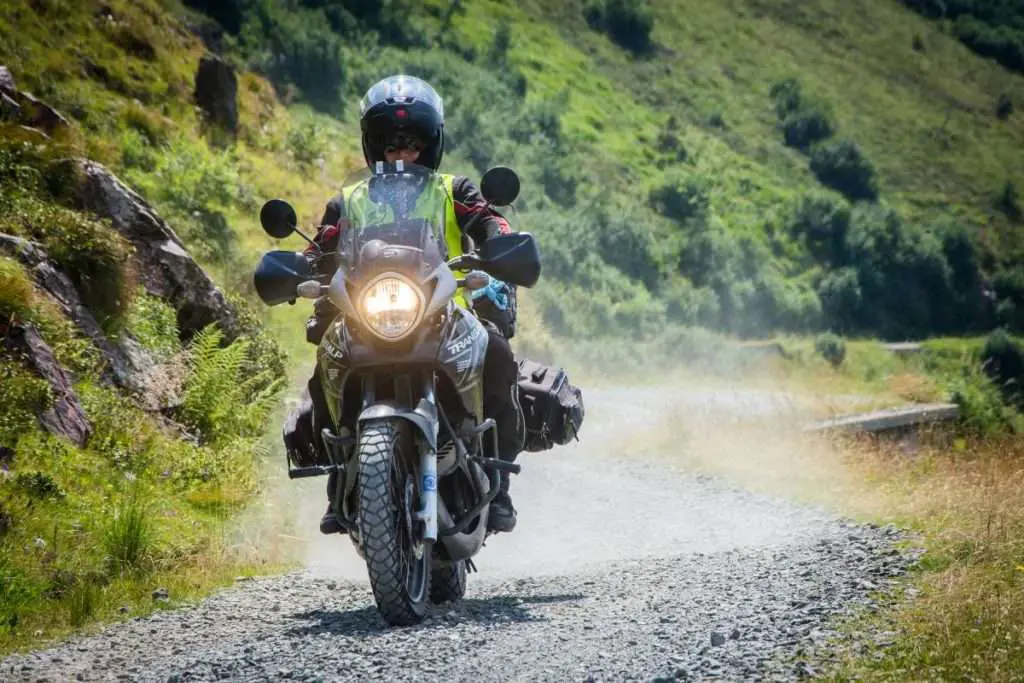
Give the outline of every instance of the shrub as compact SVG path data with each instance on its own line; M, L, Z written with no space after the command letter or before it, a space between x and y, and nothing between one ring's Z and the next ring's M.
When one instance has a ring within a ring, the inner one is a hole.
M1024 268L1017 267L998 271L992 278L992 288L995 294L997 303L996 314L998 322L1013 331L1024 331Z
M924 335L934 331L960 329L973 318L974 311L957 310L953 304L959 299L953 289L955 273L947 260L945 244L941 235L912 224L906 224L895 210L877 204L861 203L854 207L845 245L845 264L855 271L863 303L852 322L855 328L888 337L902 337Z
M846 267L826 274L818 284L817 292L822 305L825 325L832 329L843 331L854 328L858 323L863 301L863 297L856 269Z
M128 315L127 329L139 342L144 347L150 351L160 360L166 359L181 350L176 310L162 299L148 295L141 287Z
M126 172L127 179L171 222L176 230L202 260L228 260L233 253L235 237L225 217L230 208L248 200L251 192L238 175L237 161L232 152L213 150L203 141L180 136L156 153L153 172L141 172L130 169Z
M982 366L985 373L999 388L1007 402L1020 406L1024 403L1024 393L1021 386L1024 381L1024 350L1002 329L998 329L986 337L981 354Z
M205 13L218 22L224 29L233 34L237 34L241 29L245 16L251 5L251 0L185 0L184 4Z
M645 0L591 0L584 9L584 15L589 25L596 30L605 32L615 42L622 47L636 54L648 53L653 46L651 35L653 27L653 17Z
M770 90L770 96L774 103L786 145L805 151L809 149L815 144L833 135L836 129L826 106L805 96L800 81L793 77L774 84Z
M817 337L815 341L815 350L828 362L835 368L841 366L845 359L846 355L846 344L843 338L831 333L825 333Z
M835 131L835 127L826 111L820 108L805 108L789 115L781 122L785 143L789 146L805 151L809 149L812 145L833 135Z
M13 319L20 321L31 320L34 316L31 304L34 298L34 288L32 283L21 264L14 260L0 255L0 322Z
M802 85L797 78L789 78L772 85L769 94L775 105L777 117L781 120L801 109L803 105Z
M995 111L997 118L1006 121L1014 111L1014 105L1012 97L1007 93L1002 93L998 98Z
M672 172L667 177L663 184L650 191L649 202L653 209L666 217L678 222L683 222L692 218L702 218L709 212L711 181L707 176L690 173Z
M849 205L843 200L821 194L814 194L801 197L788 222L789 233L802 240L814 259L823 264L837 267L843 265L846 259L845 245L851 217Z
M36 471L18 472L14 479L14 486L32 498L41 499L64 499L67 495L66 491L47 473Z
M299 165L308 167L314 165L318 159L323 159L325 155L329 154L328 143L324 128L316 120L311 118L299 121L293 116L293 122L289 129L287 137L287 143L293 157Z
M855 143L847 139L834 142L819 144L811 153L811 169L822 183L845 195L849 200L874 200L878 195L874 167Z
M958 406L960 430L979 435L991 435L1012 432L1019 421L1012 408L1006 405L1002 393L984 373L974 368L962 377L955 378L950 387L950 400Z
M249 54L252 65L269 76L279 86L293 84L299 88L307 100L319 109L330 112L339 107L347 79L347 74L344 62L341 37L332 31L327 17L321 12L299 11L269 0L260 0L249 12L241 31L241 42Z
M111 574L119 574L144 568L152 558L154 550L155 531L149 509L136 494L132 494L128 499L115 506L107 518L103 531L102 539L108 570Z
M499 24L495 34L494 39L488 54L488 62L497 68L501 68L506 65L508 52L511 46L511 29L508 22L504 21Z
M0 359L0 383L4 387L0 394L0 444L13 445L17 443L18 438L32 431L37 424L36 415L46 409L52 401L52 392L48 383L15 363L5 359Z
M994 59L1005 67L1019 72L1024 71L1024 31L1006 26L993 26L966 14L958 17L953 25L953 34L977 54Z
M994 203L996 208L1012 221L1019 221L1022 217L1022 211L1019 193L1016 186L1013 182L1008 180L1004 184L1000 190L996 195Z

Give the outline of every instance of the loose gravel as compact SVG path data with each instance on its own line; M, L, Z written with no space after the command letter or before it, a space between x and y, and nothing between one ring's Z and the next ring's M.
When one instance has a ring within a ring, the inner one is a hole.
M838 618L875 605L916 560L913 553L901 550L903 535L896 528L854 524L820 511L727 486L707 477L674 471L662 460L587 444L612 444L623 423L612 418L611 404L598 397L588 405L590 432L578 446L524 462L524 474L513 486L521 522L514 533L495 537L481 553L464 602L433 607L424 624L406 629L388 628L377 614L367 581L326 561L310 562L310 569L285 576L243 581L200 604L114 625L96 636L77 638L53 648L0 661L0 681L336 681L395 680L507 681L800 680L818 671ZM630 429L641 429L659 400L646 392L631 402ZM332 552L352 568L354 553L346 539L330 539Z

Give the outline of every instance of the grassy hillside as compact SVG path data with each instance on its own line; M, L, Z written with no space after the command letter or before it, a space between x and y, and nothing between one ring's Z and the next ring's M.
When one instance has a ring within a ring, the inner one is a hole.
M1024 78L974 55L954 37L897 2L765 2L737 0L708 7L694 3L597 0L584 3L390 2L368 11L357 3L193 1L194 8L220 7L229 51L270 76L282 93L303 98L344 121L342 130L353 134L354 103L365 87L387 72L406 71L431 79L448 100L449 169L476 175L492 163L513 163L526 181L519 219L544 240L548 278L536 301L546 326L568 336L623 329L634 338L649 337L667 324L700 324L748 336L821 329L896 337L986 330L998 324L1021 328L1024 299L1020 240L1023 126L1020 115L996 116L1002 100L1022 97Z

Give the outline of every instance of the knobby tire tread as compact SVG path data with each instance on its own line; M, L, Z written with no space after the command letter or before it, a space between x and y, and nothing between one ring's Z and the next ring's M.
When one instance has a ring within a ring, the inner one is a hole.
M428 601L428 595L418 602L411 601L406 588L406 570L402 556L400 535L403 531L395 522L395 509L401 501L392 501L390 485L392 461L401 433L392 421L368 424L361 432L359 446L359 522L364 554L373 593L381 616L391 625L406 626L418 623L423 619ZM428 572L430 563L426 562Z

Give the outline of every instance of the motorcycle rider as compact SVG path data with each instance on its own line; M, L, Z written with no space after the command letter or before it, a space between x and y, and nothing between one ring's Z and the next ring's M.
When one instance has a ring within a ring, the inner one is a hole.
M372 85L360 102L362 146L366 163L403 161L438 170L444 153L444 104L435 90L423 80L405 75L394 75ZM489 336L483 371L484 393L484 415L495 420L498 433L498 459L513 462L523 447L525 426L518 398L518 367L508 341L515 315L515 294L500 282L475 293L471 305L483 322ZM444 225L450 259L462 254L468 246L467 238L477 245L497 235L511 232L508 222L487 203L474 183L462 176L440 175L447 188L447 201L454 203L445 216L454 216L456 225ZM310 246L305 250L317 272L333 272L339 239L346 225L344 190L327 203L315 240L320 252ZM511 531L516 523L516 512L509 495L509 474L502 471L500 492L490 505L488 526L493 531ZM339 312L326 297L321 297L314 306L314 314L307 323L307 340L316 345ZM328 414L318 371L307 384L312 405L312 435L318 435L328 423ZM328 484L328 506L319 526L323 533L337 533L343 530L333 511L332 493L335 489L336 475L331 475ZM317 436L312 447L322 447Z

